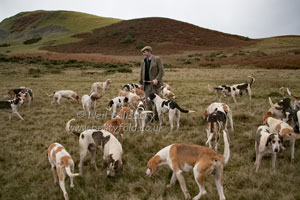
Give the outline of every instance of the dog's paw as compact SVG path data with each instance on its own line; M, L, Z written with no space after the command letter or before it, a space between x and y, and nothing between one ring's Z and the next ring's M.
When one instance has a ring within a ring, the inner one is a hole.
M185 199L191 199L191 197L189 193L186 193L185 195Z

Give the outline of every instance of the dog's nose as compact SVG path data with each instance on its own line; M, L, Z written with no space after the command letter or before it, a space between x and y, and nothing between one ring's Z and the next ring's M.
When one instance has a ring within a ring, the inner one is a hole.
M279 150L280 149L276 148L275 147L274 152L279 152Z

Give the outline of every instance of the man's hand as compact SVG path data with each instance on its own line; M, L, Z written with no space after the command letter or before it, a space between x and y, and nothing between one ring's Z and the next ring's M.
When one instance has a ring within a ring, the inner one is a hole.
M138 87L142 90L144 90L144 86L142 85L141 85Z
M152 80L153 85L157 85L158 82L157 79L153 79L155 80Z

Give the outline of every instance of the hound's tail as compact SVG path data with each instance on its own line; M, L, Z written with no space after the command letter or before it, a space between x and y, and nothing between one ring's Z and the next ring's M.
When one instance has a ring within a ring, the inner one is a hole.
M153 113L153 111L151 111L145 110L147 111L142 111L141 114L144 115L151 113Z
M70 165L74 165L74 164L73 160L69 159L69 160L64 161L68 163L64 163L66 172L68 176L73 178L74 177L79 176L79 173L72 173L71 168L70 170Z
M178 109L180 112L186 113L190 113L197 112L192 110L187 110L180 108L178 104L174 102L172 103L174 103L174 107Z
M55 92L55 90L53 93L49 95L47 92L47 94L49 97L54 96Z
M287 90L288 95L289 95L296 99L297 101L298 99L299 101L300 97L294 96L290 91L288 87Z
M271 97L269 97L269 103L272 108L275 109L275 105L273 103L271 99Z
M224 146L224 154L223 154L225 166L228 162L230 157L230 148L228 140L228 138L227 134L225 130L223 130Z
M255 80L255 78L251 76L247 76L251 79L250 86L251 87Z
M71 133L72 133L77 136L79 137L80 136L80 132L75 131L70 129L70 125L72 121L75 121L74 117L73 119L69 120L66 125L66 132Z

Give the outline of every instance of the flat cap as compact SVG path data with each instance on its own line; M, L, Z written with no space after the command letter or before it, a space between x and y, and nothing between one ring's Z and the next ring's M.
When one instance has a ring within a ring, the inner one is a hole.
M152 47L150 46L146 46L142 48L141 51L141 52L145 52L143 51L147 50L152 52Z

